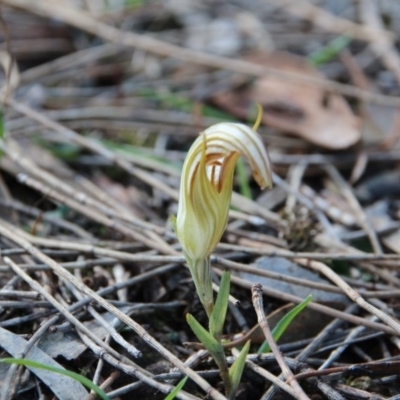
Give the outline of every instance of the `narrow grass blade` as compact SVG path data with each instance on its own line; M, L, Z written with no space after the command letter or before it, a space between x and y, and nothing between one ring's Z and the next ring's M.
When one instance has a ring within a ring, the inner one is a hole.
M235 393L240 382L246 361L246 359L250 346L250 341L248 341L242 349L239 355L235 361L232 365L229 370L229 375L232 387L232 393Z
M188 323L190 327L198 339L210 353L212 356L218 349L219 343L191 314L187 314L186 317Z
M224 362L225 358L224 351L221 343L216 340L191 314L187 314L186 318L189 325L194 333L197 337L199 341L203 344L206 349L218 364L220 362Z
M309 304L312 299L311 293L309 296L289 312L279 321L272 331L273 336L275 341L278 341L289 325L296 316ZM270 346L266 340L261 346L259 350L258 349L258 354L265 353L270 351Z
M350 44L351 38L343 35L338 37L334 39L321 49L318 50L309 55L308 60L316 67L321 66L325 64L334 58L344 49Z
M181 391L186 382L188 378L188 376L186 376L178 383L174 389L164 400L171 400L175 399L176 395Z
M14 364L23 365L28 367L37 368L49 371L67 376L78 381L85 386L90 389L94 391L98 397L104 400L110 400L109 396L99 387L92 382L87 378L81 375L74 372L50 366L33 361L25 359L9 358L0 359L0 363L1 362L8 364Z
M229 302L230 280L230 273L226 271L222 275L220 284L220 288L217 297L210 319L210 333L218 340L220 340L222 333L224 323Z

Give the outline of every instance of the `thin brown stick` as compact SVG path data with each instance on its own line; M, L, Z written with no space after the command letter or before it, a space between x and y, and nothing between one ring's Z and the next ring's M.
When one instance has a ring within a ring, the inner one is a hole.
M99 143L93 140L83 137L76 132L54 121L25 104L19 102L11 98L4 99L6 104L23 114L62 135L64 138L92 151L97 154L99 154L111 162L149 185L159 189L168 194L172 198L178 200L178 192L166 184L157 179L151 174L138 168L134 167L128 162L117 157L113 151L107 149Z
M335 286L323 283L316 282L306 279L296 277L284 274L280 274L272 271L261 269L254 264L252 265L248 265L217 257L217 263L226 268L246 273L254 274L254 275L266 277L293 284L294 285L299 285L319 290L322 290L333 293L343 293L340 289Z
M385 65L394 75L399 85L400 83L400 58L397 50L393 42L392 38L389 38L384 30L384 25L380 17L379 11L377 7L378 3L373 0L363 0L358 2L360 10L360 16L365 26L372 28L376 33L369 38L370 46L377 56L382 59L382 61Z
M277 273L275 272L258 268L257 265L247 265L218 257L214 262L226 268L259 276L267 277L281 281L312 288L319 290L323 290L327 292L336 293L344 293L339 287L328 284L315 282L310 280ZM378 298L400 297L400 289L391 289L389 288L381 290L362 291L363 296L367 298L371 297Z
M258 322L272 351L275 356L278 363L286 380L290 385L293 389L296 394L296 398L302 400L310 400L309 398L298 383L294 376L292 372L287 365L274 339L264 312L262 296L262 286L259 284L254 284L252 287L252 298L254 307L258 318Z
M134 357L141 357L142 353L137 349L125 340L116 329L103 318L100 313L95 310L92 306L88 306L88 310L91 315L98 323L101 326L106 330L108 334L115 342L120 344L124 349ZM78 300L83 300L85 297L72 285L69 282L65 281L66 286L70 289Z
M0 219L0 223L4 226L13 231L19 236L32 243L40 246L44 246L54 248L76 250L81 252L98 256L106 256L114 258L118 260L133 261L140 261L161 263L168 262L184 262L185 258L181 255L168 255L164 256L160 255L154 255L151 253L137 253L133 254L127 252L109 249L84 243L70 242L66 240L50 239L42 238L31 235L10 224L5 221Z
M329 164L324 167L331 177L339 187L340 191L347 201L350 206L353 210L356 218L359 224L363 227L367 234L373 247L375 254L382 254L382 248L378 239L376 233L364 212L353 191L349 184L345 180L336 168L333 165Z
M115 371L111 373L108 378L104 380L104 381L100 386L103 390L107 389L114 383L117 378L119 378L120 374L118 371ZM97 396L92 392L83 400L96 400L96 398Z
M194 381L211 397L216 400L226 400L225 396L220 393L194 371L189 368L168 350L152 337L145 329L122 312L117 308L101 297L95 292L77 279L73 275L52 259L47 256L23 238L17 235L0 223L0 234L16 243L33 256L51 267L58 276L72 283L79 290L94 300L101 306L110 312L131 328L147 343L187 375ZM102 341L99 345L103 346L105 345ZM89 336L91 336L89 331Z
M316 85L327 90L339 92L346 95L356 97L368 101L372 101L389 105L400 105L400 101L398 98L380 95L351 86L334 82L297 73L291 73L245 61L218 56L207 53L184 48L152 37L119 30L111 26L97 20L80 9L56 1L44 0L33 2L29 0L1 0L0 2L10 6L22 8L33 13L52 18L56 18L69 24L101 37L106 40L127 46L145 50L162 56L178 58L188 62L215 68L227 69L247 75L260 76L271 75L288 80L300 82L311 85ZM369 37L373 36L375 30L370 30Z
M246 246L227 243L219 243L218 248L222 250L235 251L239 251L261 255L267 255L271 257L282 257L290 259L299 258L308 258L318 260L336 260L359 261L380 261L384 260L391 261L398 263L400 260L400 254L376 254L364 253L360 251L358 253L342 252L335 251L330 253L318 252L294 252L287 250L266 242L254 242L261 246Z
M38 282L33 279L14 262L8 257L4 257L3 259L13 270L17 274L29 284L33 289L37 291L71 323L78 329L80 330L98 345L103 347L112 354L118 354L110 346L106 345L103 341L98 338L84 325L78 320L59 302L42 287ZM141 352L136 349L132 346L130 346L131 350L133 351L130 353L136 357L141 357Z
M72 209L111 229L113 229L132 239L142 243L151 248L156 249L163 253L172 254L178 254L171 247L154 232L152 233L156 235L155 240L150 239L144 235L131 228L124 225L120 222L97 212L91 208L80 203L69 196L61 194L53 188L48 186L37 180L30 177L24 173L17 174L17 179L22 183L43 193L48 197L54 199L54 200L67 205Z
M374 371L384 370L390 368L396 374L400 367L400 360L377 360L371 362L358 364L327 368L328 369L308 371L299 373L295 377L298 379L306 379L309 377L313 377L326 376L332 374L351 372L357 368L366 372L368 371L368 375L372 375Z
M374 315L384 322L396 331L396 335L400 336L400 324L395 320L391 317L385 313L366 301L364 299L360 294L349 285L337 274L330 268L326 265L320 262L316 261L301 259L295 259L296 262L322 274L342 289L345 294L353 301L361 307L370 313Z
M289 13L300 18L308 20L317 26L327 31L343 35L347 35L356 39L367 41L372 41L377 34L379 33L389 40L394 39L395 35L389 31L385 31L375 26L366 25L361 25L334 15L315 5L308 1L300 0L266 0L270 3L273 3L282 8ZM365 29L360 29L361 26Z
M349 314L315 302L310 302L307 307L314 310L331 316L335 318L339 318L356 325L361 325L393 335L397 334L396 330L381 323L376 323L360 317ZM304 299L294 295L289 294L264 286L262 289L264 294L283 301L293 302L297 304L301 303ZM252 288L253 283L247 280L238 277L232 274L231 281L234 283L242 287L250 289Z
M123 211L120 211L121 207L117 209L113 208L93 198L86 193L77 190L64 181L62 181L55 176L36 165L26 154L23 154L17 143L9 139L6 143L0 143L1 148L16 164L24 169L27 173L31 174L45 182L54 190L59 194L64 193L76 201L82 204L98 210L100 211L108 217L113 218L118 217L133 225L145 230L156 230L157 227L138 218L131 212L128 213ZM114 206L115 208L115 199L114 201Z
M158 179L152 174L133 165L128 161L116 155L113 151L106 148L99 143L89 138L80 135L76 132L49 118L45 115L22 103L10 98L4 99L9 106L24 115L46 127L50 128L58 133L69 142L73 142L80 146L100 155L115 165L149 185L160 190L176 201L179 197L178 191L167 184ZM265 209L253 201L242 196L237 193L233 193L232 198L232 204L241 210L259 215L266 220L274 224L282 224L281 218L275 213ZM246 218L251 224L253 220L261 221L258 216L251 216L235 211L231 211L230 215L237 218ZM44 175L41 171L41 175L52 181L53 184L68 192L67 186L56 182L52 179L50 174ZM10 154L13 158L17 157L15 161L27 167L26 163L18 158L15 151L11 151ZM139 223L143 226L147 224L136 219L135 223ZM0 144L5 150L7 147L5 143ZM72 195L78 195L73 191ZM89 200L88 195L85 200ZM121 218L126 220L126 216ZM38 170L37 166L34 170ZM104 206L100 209L104 210Z
M296 398L296 392L287 384L265 369L259 366L255 363L253 361L247 360L246 361L246 365L255 372L273 383L292 396ZM232 353L234 357L238 357L240 353L236 348L232 348Z
M86 336L81 334L78 330L78 333L83 341L93 352L95 354L99 357L103 357L106 362L116 369L120 369L122 371L126 374L136 377L141 381L140 384L143 382L163 393L170 393L174 388L173 386L159 382L155 381L152 374L140 367L135 364L131 361L124 363L118 359L109 354L104 352L102 348L98 346ZM177 397L183 400L199 400L198 396L194 396L182 390L178 393Z

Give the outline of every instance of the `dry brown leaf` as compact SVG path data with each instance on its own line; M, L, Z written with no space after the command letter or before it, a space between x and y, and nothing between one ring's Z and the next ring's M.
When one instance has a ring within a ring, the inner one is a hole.
M318 146L331 149L342 149L353 145L361 139L361 133L358 120L343 97L337 94L327 92L317 87L282 80L273 76L266 76L255 80L251 88L227 93L220 93L212 98L215 103L241 118L247 118L249 107L259 102L264 110L263 123L283 132L298 136ZM304 58L284 53L272 53L258 52L247 57L249 61L289 72L307 74L314 77L322 77Z

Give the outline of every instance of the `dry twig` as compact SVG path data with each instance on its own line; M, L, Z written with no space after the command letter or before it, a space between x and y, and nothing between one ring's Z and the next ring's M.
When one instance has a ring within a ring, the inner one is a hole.
M257 314L259 324L272 351L275 356L278 363L287 382L293 389L297 398L303 400L309 400L309 397L305 394L303 390L295 379L293 374L287 365L278 347L275 342L273 337L267 320L265 316L264 311L262 297L262 288L260 284L255 284L252 288L252 294L253 304Z
M260 76L271 74L281 78L318 86L331 91L336 91L346 95L359 98L365 101L371 101L388 105L399 105L400 101L396 98L377 94L356 88L352 86L302 75L297 73L287 73L273 68L269 68L245 61L230 59L184 48L147 36L122 31L99 21L77 8L49 0L43 0L33 3L28 0L1 0L2 3L15 7L23 8L30 12L49 17L58 19L110 41L130 47L142 49L165 57L175 57L188 62L215 68L228 69L242 74Z

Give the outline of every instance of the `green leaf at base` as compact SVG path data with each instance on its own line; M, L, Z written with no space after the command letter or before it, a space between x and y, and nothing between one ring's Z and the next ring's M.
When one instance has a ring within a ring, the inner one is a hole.
M188 323L192 330L199 340L209 352L213 358L219 358L222 356L224 357L222 345L196 320L191 314L187 314L186 317Z
M222 274L220 285L220 288L217 297L210 319L209 325L210 329L210 333L219 341L221 339L223 327L229 302L230 280L230 273L226 271Z
M87 387L95 392L97 396L104 400L110 400L109 396L99 387L85 377L81 375L74 372L39 363L31 360L26 359L10 358L0 359L0 363L1 362L8 364L14 364L23 365L28 367L37 368L49 371L67 376L78 381Z
M186 382L188 378L188 376L184 377L164 400L171 400L175 399L176 395L181 391Z
M246 359L250 346L250 341L248 341L242 349L239 355L235 361L229 369L229 375L232 387L231 390L232 393L235 393L240 382L246 361Z
M281 319L276 325L272 331L272 334L275 341L278 341L289 325L296 316L309 304L312 299L311 293L308 297L290 311L283 317ZM270 347L267 341L265 341L258 350L257 354L265 353L270 351Z

